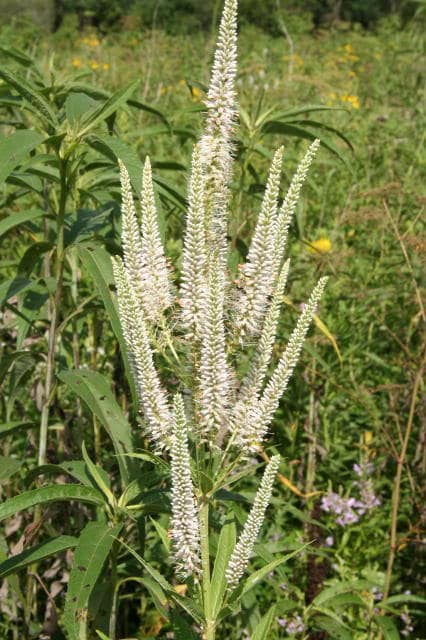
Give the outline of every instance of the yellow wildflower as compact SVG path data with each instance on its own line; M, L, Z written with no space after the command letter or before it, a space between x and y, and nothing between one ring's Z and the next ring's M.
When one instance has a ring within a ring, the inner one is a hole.
M100 42L98 38L95 35L92 35L81 38L81 42L86 45L93 48L99 46Z
M332 248L332 244L329 238L322 237L310 243L308 249L310 253L316 254L320 253L321 254L325 254L330 252Z
M341 101L350 104L351 107L355 109L359 109L360 107L360 102L358 97L354 95L346 94L341 96Z
M90 66L92 70L95 70L99 68L99 65L97 61L91 61Z
M367 446L371 444L373 438L373 434L372 431L364 431L364 442Z
M201 90L196 87L192 87L192 92L191 90L192 96L192 100L195 101L199 101L201 98L202 94Z
M80 58L76 57L71 60L71 62L72 66L76 68L80 68L82 66L82 62L81 62Z
M109 63L102 63L101 67L104 71L108 70L110 66Z

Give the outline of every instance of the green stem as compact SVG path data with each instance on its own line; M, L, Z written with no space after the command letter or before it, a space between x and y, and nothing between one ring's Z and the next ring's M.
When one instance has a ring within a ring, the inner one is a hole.
M397 549L397 533L398 517L400 501L400 491L403 467L405 463L409 441L412 430L419 387L422 381L425 362L425 356L423 359L415 378L412 394L409 413L401 449L397 462L397 468L394 483L392 497L391 525L390 530L390 546L383 590L384 600L388 597L391 585L393 566Z
M114 592L110 616L109 627L109 635L112 640L115 640L116 636L117 612L118 603L118 599L119 583L117 583L117 563L119 550L120 546L119 542L115 541L112 548L111 555L111 563L112 567L111 574L111 581L114 587Z
M44 398L41 416L39 443L38 464L41 465L45 464L46 460L47 438L49 415L53 394L54 386L55 363L57 334L62 297L64 262L64 222L67 193L67 184L66 177L67 161L61 158L60 163L60 197L57 216L57 235L56 258L56 267L55 282L56 286L52 309L48 338L48 347L46 373Z
M202 563L202 588L204 615L206 622L203 636L205 640L215 640L215 622L212 618L212 607L210 569L209 542L209 504L208 499L204 497L200 510L201 557Z

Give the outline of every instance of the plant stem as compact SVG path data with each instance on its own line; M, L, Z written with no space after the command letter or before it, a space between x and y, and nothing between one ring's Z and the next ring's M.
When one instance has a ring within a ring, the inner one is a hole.
M409 413L401 449L397 462L397 468L394 483L392 497L391 527L390 530L390 547L383 591L385 600L389 594L392 576L392 571L396 553L397 541L397 531L398 515L400 500L400 491L402 472L405 461L409 440L411 435L418 392L419 387L422 379L425 362L425 356L423 359L415 378L412 394Z
M118 596L118 592L119 586L117 583L117 562L120 545L118 541L114 541L111 553L111 581L114 587L112 604L110 616L109 627L109 635L111 640L115 640L116 636L117 612Z
M212 607L211 592L210 569L209 542L209 504L208 499L204 497L200 510L200 526L201 548L202 570L202 588L204 612L206 623L204 630L204 640L215 640L215 622L212 618Z
M67 182L66 178L67 162L65 159L60 159L60 196L57 217L56 271L55 278L55 282L56 286L52 309L48 338L48 346L45 387L40 427L39 441L38 464L43 465L46 461L47 440L49 413L52 400L54 385L55 364L57 332L62 296L64 261L64 222L67 193Z

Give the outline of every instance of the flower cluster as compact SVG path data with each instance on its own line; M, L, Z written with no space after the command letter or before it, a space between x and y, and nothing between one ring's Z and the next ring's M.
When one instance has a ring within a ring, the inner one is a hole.
M410 637L411 633L415 630L412 624L412 620L408 612L403 612L400 616L401 621L404 623L404 627L401 631L401 634L406 637Z
M235 81L237 66L236 0L225 0L206 104L207 112L205 129L193 151L180 278L174 278L162 244L150 160L145 158L139 208L135 203L128 168L119 161L122 198L122 237L123 257L113 258L113 266L121 326L137 388L147 434L158 451L168 451L171 459L172 491L171 533L177 570L180 575L198 578L200 571L200 539L198 506L190 468L190 448L193 440L196 447L225 456L235 454L244 458L258 452L295 368L326 283L326 277L320 280L305 305L276 367L270 372L283 295L289 272L289 262L285 257L287 235L307 173L319 147L318 139L310 145L298 167L280 207L278 202L283 151L279 148L274 156L246 264L241 269L241 279L237 284L228 269L227 248L228 221L231 199L229 184L232 172L233 146L232 140L236 120ZM274 456L267 466L252 508L230 559L226 573L229 590L235 588L246 569L267 508L280 457ZM185 375L173 401L156 367L156 351L164 348L165 355L168 349L181 364ZM254 347L252 360L246 376L239 375L238 362L248 338ZM178 356L174 344L173 331L176 327L178 335ZM180 393L186 397L185 408Z
M284 617L278 618L278 622L279 626L286 630L287 634L292 635L299 633L303 633L305 630L305 626L301 617L301 616L296 614L295 616L286 618Z
M333 492L329 492L322 497L321 503L321 507L324 511L333 513L337 515L336 523L342 526L353 524L359 521L360 517L381 504L380 500L375 494L373 484L370 476L374 469L373 464L364 461L359 464L355 464L353 468L355 472L360 479L352 484L359 489L360 499L352 497L345 497Z
M360 515L357 511L359 501L351 497L345 498L334 492L330 492L322 497L321 503L321 507L324 511L333 513L337 515L336 523L342 526L358 522Z
M256 494L253 505L242 532L229 561L226 576L229 590L234 589L240 580L246 568L265 516L265 512L270 500L272 492L272 486L278 469L280 457L275 455L270 461L265 471L259 488Z

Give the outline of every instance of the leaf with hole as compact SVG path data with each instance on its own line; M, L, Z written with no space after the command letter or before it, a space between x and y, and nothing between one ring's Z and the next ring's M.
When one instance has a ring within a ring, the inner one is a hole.
M104 564L115 540L122 528L123 524L118 524L112 527L96 522L89 522L82 532L75 549L73 563L68 585L63 618L69 640L85 640L87 636L87 628L88 606L90 595L101 573Z
M120 344L120 349L126 371L126 375L132 395L134 406L138 407L138 399L125 343L119 318L117 301L113 293L115 287L110 254L102 247L88 246L78 246L77 250L80 258L85 268L93 280L105 306L111 325L113 331Z
M117 456L124 485L128 483L133 471L137 467L131 457L125 454L133 453L133 445L131 428L113 395L109 382L98 372L86 370L70 370L60 372L57 377L72 389L87 405L92 412L101 422L111 439Z

